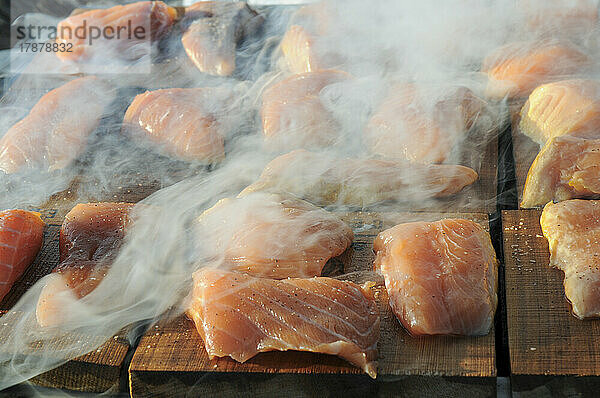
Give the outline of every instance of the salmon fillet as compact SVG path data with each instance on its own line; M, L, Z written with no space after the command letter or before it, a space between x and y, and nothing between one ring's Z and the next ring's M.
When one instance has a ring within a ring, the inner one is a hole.
M485 58L481 71L488 75L488 85L486 91L487 96L495 98L502 98L506 96L511 98L528 96L538 85L567 78L577 73L582 73L583 69L589 67L591 62L587 55L570 43L556 40L539 40L533 41L512 43L499 48Z
M182 43L185 51L189 58L200 71L211 75L228 76L232 75L236 68L236 46L244 37L253 33L259 28L264 20L244 2L234 2L200 1L186 8L186 16L183 23L189 25L182 37Z
M600 137L600 82L591 80L575 79L546 84L537 88L532 92L520 113L519 130L539 144L543 144L550 138L574 133Z
M58 325L61 321L62 303L61 297L67 296L73 299L80 299L93 291L104 278L116 256L124 238L126 230L131 221L129 216L135 204L125 203L89 203L76 205L66 216L61 228L59 241L60 263L52 272L41 292L36 312L38 322L42 327Z
M412 84L403 83L394 85L390 90L388 95L376 109L365 130L365 141L372 153L391 158L399 158L422 163L441 163L445 161L452 148L463 138L481 108L482 104L473 94L470 90L462 87L445 92L441 98L433 99L426 88L419 88Z
M21 210L6 210L0 212L0 301L4 298L18 278L19 278L34 260L42 246L44 225L39 213Z
M304 277L319 276L328 260L341 254L348 248L353 239L352 229L334 215L305 201L287 196L256 192L237 198L228 198L220 201L201 215L198 221L198 241L205 253L200 257L211 259L219 266L257 276L278 279L293 277Z
M323 71L304 73L291 76L267 88L262 95L262 102L261 115L264 138L267 147L274 150L290 150L300 148L310 149L328 146L334 144L339 137L339 125L331 113L325 107L319 96L322 90L327 86L347 81L351 78L347 73L333 70L323 70Z
M600 272L598 258L600 251L600 202L593 200L569 200L561 203L548 203L544 208L540 221L541 226L544 236L548 239L550 254L550 266L555 267L563 271L565 276L564 281L565 295L572 305L573 314L580 319L600 316Z
M214 88L172 88L145 92L135 97L125 114L123 127L125 131L141 142L146 142L166 154L187 161L211 162L224 159L224 138L226 131L220 120L225 116L226 101L230 98L229 92Z
M13 125L0 140L0 170L8 174L30 169L46 169L50 171L65 168L85 150L89 137L97 127L107 107L114 99L113 89L98 78L91 76L76 79L49 92L40 99L25 118Z
M403 161L349 158L338 158L326 153L317 153L299 149L280 156L268 163L258 181L244 189L241 195L258 191L287 192L320 205L328 205L335 204L357 206L367 206L386 201L422 200L427 198L448 196L458 192L478 179L478 175L475 171L467 167L455 165L421 165Z
M281 281L256 278L246 275L205 268L193 274L194 286L188 313L204 342L209 358L228 356L239 362L244 362L260 352L294 350L336 355L362 369L373 378L377 375L377 346L380 320L377 306L370 291L351 282L321 277L306 279L288 279Z
M60 59L76 61L95 58L99 61L114 57L135 59L148 54L137 51L145 44L158 39L167 33L177 17L177 10L168 6L163 1L142 1L126 5L120 5L105 9L97 9L70 16L60 22L57 27L57 37L56 42L71 47L71 51L63 51L55 52ZM107 38L95 38L89 31L91 26L106 32ZM130 32L121 28L131 26ZM86 29L82 29L85 25Z
M383 274L392 309L407 331L413 335L432 335L441 334L464 335L484 335L488 333L492 325L497 304L497 260L489 235L477 222L461 219L446 219L436 222L418 222L401 224L380 233L374 242L376 257L374 264Z
M533 32L539 34L569 36L588 33L594 28L598 21L598 2L593 0L517 0L517 9L524 14L527 27Z
M566 135L550 139L543 147L532 164L528 172L522 196L521 207L528 208L544 205L553 200L559 201L576 198L600 197L600 139L587 139L579 137Z

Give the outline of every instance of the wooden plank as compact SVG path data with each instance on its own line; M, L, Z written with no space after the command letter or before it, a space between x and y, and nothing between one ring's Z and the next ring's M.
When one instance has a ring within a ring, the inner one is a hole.
M495 342L494 331L483 337L459 337L441 336L413 337L407 334L389 308L385 288L379 285L376 296L381 310L381 334L379 344L379 367L377 381L372 381L357 368L334 356L292 351L261 353L242 365L227 357L209 360L202 341L192 322L184 316L162 321L150 328L142 338L135 352L129 369L130 387L133 397L149 396L151 392L160 396L174 396L185 391L195 394L210 391L231 396L238 394L255 396L266 395L269 387L295 394L310 392L330 393L341 387L366 393L393 391L395 387L420 385L421 390L426 383L456 384L456 388L466 388L476 396L489 396L495 392ZM348 251L334 261L342 266L328 266L332 275L371 270L374 257L371 244L377 233L398 223L420 220L435 220L447 217L463 217L479 222L489 231L488 214L424 213L347 213L342 217L355 231L355 241ZM472 383L465 380L472 377Z
M520 132L518 127L520 118L519 114L523 104L524 104L524 100L512 102L509 106L511 116L513 148L513 155L515 166L516 183L519 203L521 202L523 190L529 169L540 149L540 146L528 137Z
M127 355L131 347L126 335L130 329L126 328L94 351L72 360L57 368L31 379L33 383L45 387L66 389L76 391L91 392L118 391L126 388L126 384L121 381L121 373L126 363ZM81 201L78 197L77 190L81 181L75 181L70 188L53 196L40 208L32 208L28 209L40 212L45 223L44 240L42 248L34 261L14 285L11 290L0 303L0 313L5 313L12 308L26 291L43 277L51 272L59 262L59 235L61 226L65 216L75 204ZM138 202L159 188L157 184L141 186L136 184L132 186L124 186L114 192L89 200L127 202ZM0 341L9 334L11 322L9 318L3 318L6 325L0 326ZM29 353L35 357L35 350Z
M541 210L515 210L502 212L503 224L506 277L507 322L513 386L517 391L526 391L552 389L559 391L564 386L578 386L583 389L590 385L600 386L596 377L600 375L600 319L582 321L572 316L570 305L564 295L563 280L563 273L559 270L549 267L549 253L547 241L543 236L539 222ZM578 376L594 376L582 379ZM552 376L560 376L557 380Z

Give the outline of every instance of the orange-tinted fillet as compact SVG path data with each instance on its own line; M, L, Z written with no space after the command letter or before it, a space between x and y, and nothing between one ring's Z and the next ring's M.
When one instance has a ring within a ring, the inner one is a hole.
M300 148L321 148L334 144L339 137L339 126L337 122L323 104L319 96L322 90L330 85L346 81L351 77L347 73L331 70L323 70L323 71L304 73L291 76L267 88L263 93L261 114L264 138L266 144L270 149L279 150L290 150Z
M573 45L567 42L561 42L553 40L541 40L535 41L511 43L496 50L491 54L487 56L483 63L482 71L488 75L488 85L486 91L487 96L495 98L510 97L527 97L538 85L557 80L566 79L577 73L582 73L590 63L590 59L581 51Z
M209 88L172 88L152 91L148 91L135 97L125 114L123 128L141 142L151 143L155 148L164 153L186 161L210 162L222 159L224 155L224 138L225 132L220 122L223 117L226 97L219 89Z
M600 252L600 201L592 200L570 200L559 203L548 203L544 208L540 221L541 226L544 236L548 239L550 254L550 266L561 269L564 273L564 283L565 295L572 305L573 314L580 319L600 316L600 264L599 260Z
M460 191L477 180L478 176L475 171L467 167L456 165L422 165L399 160L362 159L356 158L341 158L325 153L311 152L299 149L277 157L266 166L258 181L247 187L241 194L258 191L287 192L320 205L340 204L341 205L366 206L390 200L400 201L411 200L423 200L428 198L449 196Z
M365 140L371 152L385 157L405 159L422 163L439 163L444 162L454 146L463 138L482 104L473 94L470 90L461 87L451 90L441 98L434 100L427 93L427 88L422 88L412 84L403 83L394 85L389 91L388 95L376 109L365 130Z
M353 240L353 232L347 225L334 215L305 201L288 196L256 192L234 199L228 198L222 200L201 215L198 227L199 234L198 241L204 248L207 258L214 258L223 268L251 274L256 276L280 279L291 277L304 277L319 276L328 260L343 253Z
M573 134L590 137L600 137L600 81L579 79L573 79L551 83L539 86L532 92L520 113L519 130L536 142L542 144L552 138L567 134Z
M600 198L600 139L589 139L567 135L550 139L542 148L529 169L522 196L521 207L528 208L544 205L553 200L558 201L575 198Z
M60 233L59 243L60 257L60 263L54 270L40 294L36 312L38 323L42 326L53 326L59 324L62 320L60 301L57 297L67 292L75 299L79 299L91 293L104 278L116 256L125 234L127 227L130 223L130 213L135 205L128 203L90 203L76 205L65 217Z
M34 260L42 245L44 224L38 213L21 210L8 210L0 212L0 300L2 300L10 290L14 283Z
M401 224L380 233L373 244L376 254L375 267L383 273L392 309L407 331L413 335L433 335L440 334L463 335L486 335L492 326L497 303L497 261L489 234L479 225L473 221L461 219L446 219L436 222L418 222Z
M49 92L42 97L25 118L12 126L0 140L0 171L10 174L28 169L47 170L57 170L67 166L85 150L89 137L97 127L108 105L114 98L113 89L96 77L91 76L76 79Z
M354 283L321 277L306 279L287 279L281 281L257 278L246 275L206 268L195 273L192 300L187 313L195 323L210 358L229 356L239 362L244 362L260 352L294 350L336 355L362 369L374 379L377 373L377 347L380 320L377 306L370 292Z
M134 59L143 54L137 54L137 47L158 39L166 33L174 22L178 12L161 1L142 1L126 5L120 5L106 9L97 9L71 16L61 21L57 27L57 43L64 46L71 51L58 51L55 55L64 60L86 60L90 58L95 58L99 61L108 57L119 57L127 59ZM96 38L92 36L91 27L106 32L106 38Z

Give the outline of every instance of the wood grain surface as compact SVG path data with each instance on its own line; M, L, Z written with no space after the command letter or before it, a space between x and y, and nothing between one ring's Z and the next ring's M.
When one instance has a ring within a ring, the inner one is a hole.
M87 392L104 392L108 390L115 392L126 388L126 383L122 383L121 374L126 363L127 355L131 348L126 334L131 329L127 328L103 344L100 340L96 344L101 345L98 349L70 361L59 367L33 378L32 382L40 386ZM59 262L59 235L61 226L65 216L77 202L77 181L68 189L53 196L40 208L32 208L28 209L40 212L45 223L44 240L42 248L34 261L14 285L11 290L0 303L0 311L5 314L15 305L24 293L40 279L51 272ZM149 184L143 187L135 186L124 186L109 195L95 198L99 201L138 202L160 187ZM4 316L0 328L0 343L10 333L11 317L10 311L8 316ZM36 353L34 348L29 354L35 357ZM90 336L77 336L82 340Z
M600 319L580 321L572 315L570 305L564 294L562 271L549 267L549 254L547 241L542 235L539 219L541 214L541 210L515 210L502 213L506 275L507 324L508 329L511 369L516 387L529 390L537 388L550 389L544 384L552 384L555 391L566 391L560 385L585 388L591 385L600 386L595 378L579 378L580 382L564 379L569 376L600 376ZM563 376L554 381L548 376Z
M275 384L296 393L311 391L331 392L341 382L348 388L366 392L375 389L381 394L394 383L417 383L417 379L407 380L407 376L427 376L435 378L437 383L457 384L464 389L464 377L474 378L467 386L475 387L480 396L488 396L495 391L495 359L494 332L482 337L454 337L444 336L412 337L406 333L389 308L385 286L379 285L375 293L381 312L381 334L379 344L379 363L377 383L370 380L361 370L334 356L292 351L262 353L242 364L228 358L209 359L193 323L184 316L163 321L151 327L141 340L134 354L129 371L132 397L149 396L150 391L160 391L171 397L173 391L199 393L209 388L224 393L234 393L240 379L250 383L239 392L251 391L255 394L265 390L260 387L265 380L277 380ZM397 213L393 214L365 213L344 214L343 219L353 227L356 237L351 248L327 267L330 275L352 273L348 278L358 281L372 278L373 274L364 273L371 270L373 262L372 241L379 232L398 223L420 220L435 220L447 217L461 217L474 220L489 230L488 216L484 214ZM317 383L320 387L314 390L307 388Z

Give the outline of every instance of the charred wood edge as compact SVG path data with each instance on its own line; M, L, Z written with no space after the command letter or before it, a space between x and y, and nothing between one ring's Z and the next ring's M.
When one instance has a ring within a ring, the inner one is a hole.
M436 376L430 375L380 376L374 381L365 375L331 374L258 373L214 372L169 372L135 371L131 373L131 396L135 398L144 397L166 397L219 395L224 397L287 396L326 396L333 397L396 396L400 393L407 397L438 397L457 396L480 397L496 397L496 377L486 377Z
M490 231L499 263L498 272L498 306L495 319L495 339L497 376L502 377L507 377L511 374L508 338L505 275L502 219L501 215L503 210L518 209L515 169L515 165L513 153L512 132L511 123L507 123L498 136L498 168L496 212L490 216Z

